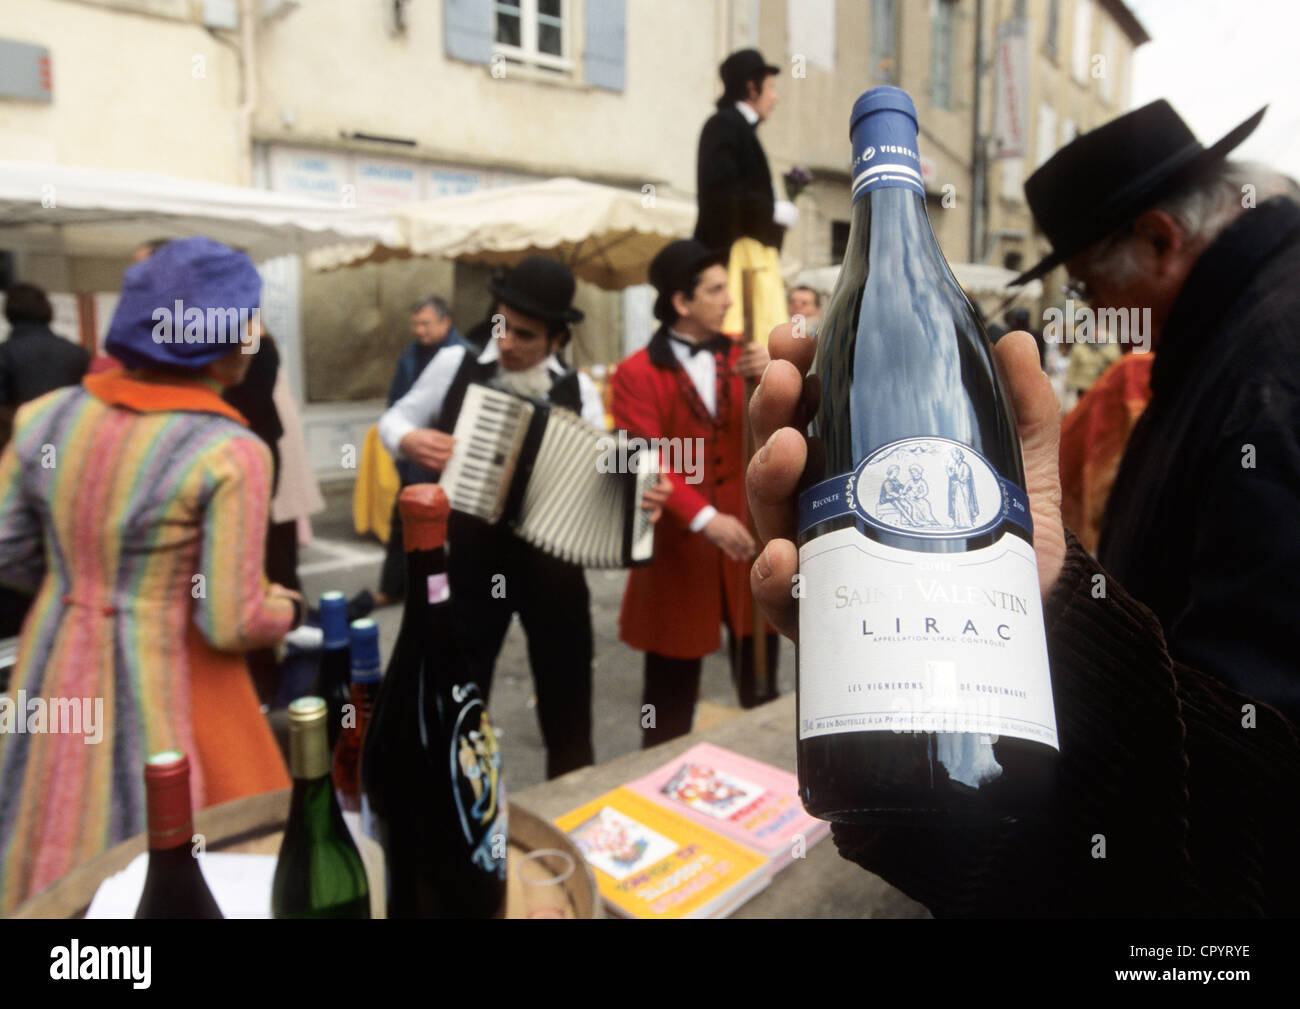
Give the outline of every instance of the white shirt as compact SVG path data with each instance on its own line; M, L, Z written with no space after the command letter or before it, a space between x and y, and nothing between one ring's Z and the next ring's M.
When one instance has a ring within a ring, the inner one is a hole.
M432 427L441 413L446 396L467 352L463 346L445 347L435 355L406 394L384 413L378 423L379 437L395 461L405 458L400 449L400 441L413 430ZM603 404L594 384L586 374L578 372L582 419L601 430L605 430L605 414ZM554 376L562 376L567 370L552 353L534 368L547 370ZM489 340L487 347L477 359L479 363L488 364L498 361L498 347L495 340Z
M716 360L713 354L708 352L694 352L671 338L669 344L674 354L691 380L710 415L716 417ZM690 532L699 532L718 512L713 505L706 505L693 518L689 525ZM670 328L669 333L681 340L689 339Z

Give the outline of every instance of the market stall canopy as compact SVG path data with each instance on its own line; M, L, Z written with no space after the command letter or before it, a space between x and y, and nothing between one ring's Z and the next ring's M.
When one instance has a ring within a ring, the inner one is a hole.
M1017 272L993 265L955 262L949 265L958 282L972 300L987 299L1005 300L1013 293L1006 289L1009 282L1017 276ZM826 297L833 291L840 270L839 266L803 270L796 278L795 286L809 286ZM1016 301L1033 302L1042 296L1042 283L1036 279L1015 291Z
M395 249L373 242L315 250L307 259L312 268L324 270L399 256L432 256L493 265L513 265L531 253L561 259L582 279L611 291L646 282L649 262L666 243L692 233L696 216L695 203L674 198L600 185L568 177L485 190L423 203L394 207L390 211L403 227L405 242Z
M270 191L141 172L119 171L30 162L0 162L0 248L43 254L95 257L123 257L147 240L203 235L246 251L255 261L344 241L401 242L399 228L390 216L379 212L338 206Z

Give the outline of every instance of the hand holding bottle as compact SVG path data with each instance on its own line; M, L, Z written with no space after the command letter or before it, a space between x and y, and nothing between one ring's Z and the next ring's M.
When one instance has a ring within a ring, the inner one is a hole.
M795 544L797 489L806 467L813 472L807 483L820 479L819 445L807 443L802 433L816 404L817 385L805 379L816 350L816 338L795 338L790 323L774 328L768 342L774 360L750 402L750 419L758 443L764 447L750 461L747 478L750 509L766 547L752 566L751 588L771 623L793 641L797 636L796 604L791 592L792 579L799 566ZM1059 409L1050 381L1039 366L1036 345L1029 333L1013 332L1001 338L992 351L1011 399L1024 457L1026 482L1034 525L1034 546L1042 592L1045 597L1060 575L1066 550L1060 510L1061 494L1058 457L1060 422Z

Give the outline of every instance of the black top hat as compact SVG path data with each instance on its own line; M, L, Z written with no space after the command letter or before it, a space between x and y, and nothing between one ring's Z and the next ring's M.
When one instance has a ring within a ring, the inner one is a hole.
M720 65L719 72L725 88L727 92L742 91L744 82L761 74L772 75L780 73L779 68L766 62L758 50L750 48L734 52Z
M489 282L489 289L501 302L518 311L551 324L566 325L583 321L584 313L571 306L576 284L572 272L563 263L540 256L528 256L519 262L503 279Z
M726 250L710 249L696 239L680 239L667 244L653 259L648 270L650 282L657 289L658 295L654 308L654 316L662 322L669 322L677 315L670 301L674 293L688 288L695 276L709 266L718 265L727 266L729 255Z
M1052 252L1011 282L1012 287L1036 279L1107 235L1222 160L1257 127L1267 107L1262 108L1209 148L1204 147L1167 102L1159 99L1074 139L1047 161L1025 181L1025 195L1036 222L1052 243Z

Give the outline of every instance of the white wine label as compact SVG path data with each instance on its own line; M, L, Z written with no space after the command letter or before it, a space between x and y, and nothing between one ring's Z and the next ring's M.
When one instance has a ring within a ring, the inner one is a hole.
M1031 546L1016 535L1004 535L994 545L970 552L924 553L886 546L849 527L815 538L799 548L803 593L799 603L799 738L843 732L964 732L1035 740L1059 749L1058 745L1035 556Z
M1000 476L988 461L971 447L944 437L907 438L884 445L869 455L852 471L821 482L800 494L800 533L817 524L843 515L855 515L879 529L930 539L967 538L995 530L1005 521L1014 522L1032 535L1032 523L1027 496L1018 485Z

